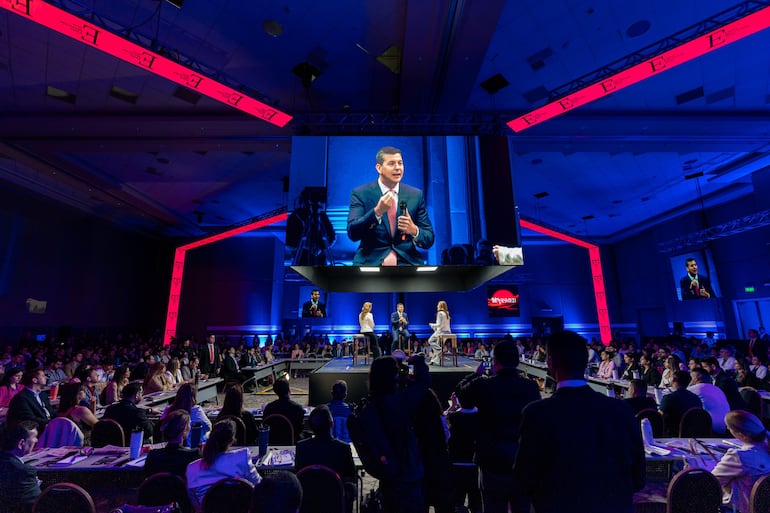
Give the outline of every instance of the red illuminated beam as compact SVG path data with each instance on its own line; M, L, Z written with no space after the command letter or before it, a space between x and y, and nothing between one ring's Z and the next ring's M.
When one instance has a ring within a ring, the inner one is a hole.
M646 79L760 31L770 27L770 7L766 7L759 11L727 24L720 28L682 44L658 55L543 106L510 121L506 124L515 132L519 132L569 111L609 95L619 90Z
M185 67L171 60L149 50L41 0L0 0L0 7L89 46L169 80L210 98L280 127L284 127L293 117L255 99L245 95L228 86Z
M171 283L164 334L164 345L169 345L176 332L178 320L178 314L185 260L187 251L250 231L276 223L284 221L288 218L288 213L284 212L280 214L219 233L178 247L175 251Z
M593 285L600 333L600 339L606 346L611 341L612 335L608 312L602 267L599 248L595 245L557 231L544 227L521 218L520 223L521 227L588 249L593 281Z

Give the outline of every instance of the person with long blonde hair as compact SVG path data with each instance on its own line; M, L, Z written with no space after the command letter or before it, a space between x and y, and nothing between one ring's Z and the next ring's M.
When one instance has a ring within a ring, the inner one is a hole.
M360 333L364 335L369 340L370 348L374 358L381 356L381 352L378 343L376 335L374 333L374 329L375 325L372 312L372 303L367 301L363 303L361 311L358 317L360 328Z
M437 308L436 323L429 323L429 326L434 330L428 341L432 349L432 357L429 364L431 365L440 364L442 355L443 348L441 347L440 336L451 333L450 322L450 317L446 301L438 301Z

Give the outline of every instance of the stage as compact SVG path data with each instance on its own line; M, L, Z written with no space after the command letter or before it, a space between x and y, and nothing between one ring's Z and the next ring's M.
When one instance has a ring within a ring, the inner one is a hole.
M345 380L348 386L348 393L347 402L355 402L368 395L368 377L369 369L372 359L366 365L363 358L359 357L357 365L353 366L352 356L331 360L310 373L309 378L308 405L313 406L328 403L331 399L331 387L337 380ZM455 386L463 377L476 370L480 362L460 355L457 367L452 366L452 358L445 357L443 366L430 365L431 385L445 408Z

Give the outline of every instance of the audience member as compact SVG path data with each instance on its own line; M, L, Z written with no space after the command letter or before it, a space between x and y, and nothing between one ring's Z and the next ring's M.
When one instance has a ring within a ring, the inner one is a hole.
M248 446L230 451L231 446L235 443L236 427L232 420L227 419L214 424L210 437L203 450L202 458L189 464L186 471L188 493L196 510L200 511L204 497L209 488L219 480L231 477L242 478L256 485L261 479L251 459Z
M111 379L104 388L100 397L101 404L104 406L108 406L116 402L120 399L122 390L129 382L131 375L130 368L126 365L122 365L115 370Z
M724 394L727 400L731 410L742 409L746 409L746 403L741 396L736 382L731 373L725 372L715 358L711 357L707 357L701 361L703 367L711 376L713 384L719 388ZM735 370L735 359L733 359L733 373Z
M226 389L222 408L218 415L217 420L223 419L227 416L235 416L243 421L245 428L245 439L246 445L254 445L257 441L258 432L256 422L252 413L243 408L243 391L240 385L236 384L230 386Z
M519 446L519 428L521 421L521 412L527 404L540 399L540 392L536 382L522 378L519 374L517 367L519 360L518 350L513 340L504 340L495 346L493 357L493 377L473 380L470 390L470 399L478 408L480 428L475 459L479 469L479 484L485 513L508 511L508 504L512 513L528 513L529 506L519 484L514 477L512 468ZM586 366L584 362L581 377ZM584 343L582 349L586 352Z
M235 347L230 346L224 354L224 357L220 373L220 377L224 378L225 380L238 382L242 386L250 377L241 372L237 356ZM250 382L249 387L252 388L256 385Z
M657 409L657 405L654 398L647 396L647 384L641 379L634 379L629 382L628 396L625 400L632 408L635 415L645 409Z
M723 347L719 349L719 358L717 363L721 368L722 370L730 372L734 370L735 359L733 355L733 351L731 347L727 346L723 346Z
M630 381L634 379L639 379L642 372L638 362L638 354L635 352L629 351L623 354L625 366L621 379Z
M473 461L477 446L477 440L480 429L480 423L478 411L470 390L472 382L477 379L487 379L475 373L461 380L456 386L451 398L452 406L445 412L450 435L448 441L449 458L452 463L452 496L453 504L456 510L464 505L467 495L468 507L471 513L478 513L482 511L481 496L478 483L478 470Z
M712 471L719 481L723 491L723 502L731 504L737 511L744 512L755 511L749 505L749 500L753 486L759 477L767 474L770 469L770 455L767 438L767 432L761 420L751 413L741 410L736 410L729 413L725 416L724 421L732 436L740 441L744 445L739 449L729 449L720 460Z
M52 357L49 362L48 366L46 367L45 371L47 378L49 384L59 383L63 382L67 380L67 376L63 369L63 360L58 357Z
M343 380L338 380L333 385L331 391L332 400L327 405L331 413L334 420L333 435L337 438L345 442L350 442L350 437L347 428L347 419L351 413L351 407L345 400L347 396L347 383Z
M249 513L298 513L303 497L302 488L295 474L290 471L271 471L255 486L252 495Z
M164 392L174 388L166 373L166 364L159 360L152 365L144 379L144 391L148 394L159 392Z
M426 511L432 506L434 513L452 513L454 509L452 504L451 465L447 445L448 429L441 404L436 394L432 389L428 389L417 409L414 421L414 428L424 467L423 490Z
M11 399L7 413L7 426L11 427L21 421L33 421L37 424L38 433L42 433L45 427L52 417L53 413L48 394L41 391L46 386L46 377L42 368L35 368L25 372L21 382L25 387Z
M334 423L331 412L325 404L313 409L308 420L313 433L312 438L299 441L296 446L295 467L298 470L311 465L323 465L335 471L342 480L345 488L346 512L351 513L356 495L356 472L351 449L349 444L332 437L332 427Z
M68 383L60 385L59 398L58 416L67 418L73 421L80 429L84 436L84 445L90 445L90 434L93 427L98 421L98 419L91 409L80 404L85 398L85 386L81 383Z
M8 407L12 398L25 387L21 383L23 375L23 370L19 368L12 368L5 373L0 382L0 407Z
M180 386L175 397L174 401L165 408L161 415L161 422L170 414L175 411L181 410L186 412L190 418L191 425L200 424L200 437L197 444L204 444L208 438L212 425L211 421L197 402L195 390L192 385L185 383ZM187 437L183 440L185 446L191 447L191 435L188 431Z
M610 352L606 350L600 352L601 362L598 370L597 377L601 379L612 379L614 376L613 371L616 371L616 367L614 361L611 359Z
M277 399L267 404L262 415L266 417L272 414L281 414L289 419L294 429L295 436L295 440L299 440L303 429L304 417L305 414L304 409L300 404L291 399L289 382L283 379L277 379L273 386L273 392L277 395Z
M690 374L686 371L675 371L672 376L671 387L672 391L662 397L659 408L663 416L664 422L664 434L668 437L678 437L681 418L686 411L692 408L702 408L702 403L699 397L687 389L691 379Z
M548 347L549 358L548 362L549 374L557 380L557 390L550 398L530 403L522 412L520 445L514 467L514 473L523 491L531 498L535 513L632 513L632 493L642 488L645 482L645 459L639 426L628 404L605 396L591 389L584 379L587 356L585 339L573 332L565 331L551 335ZM596 476L601 476L601 493L596 490ZM606 445L612 441L611 451Z
M191 428L191 418L187 411L178 409L167 413L161 422L161 434L166 443L164 447L152 450L148 453L144 467L147 476L160 472L170 472L181 477L185 478L187 468L189 464L199 459L200 455L198 448L183 447L184 441L188 438Z
M146 410L136 405L142 400L143 394L143 387L140 383L131 382L124 387L121 392L121 400L107 407L102 418L114 420L120 424L123 429L124 435L128 440L134 430L138 429L143 431L145 442L149 443L152 437L153 431L153 423L148 419Z
M715 434L720 436L726 434L726 427L724 421L725 416L730 410L729 404L725 395L719 388L712 384L708 372L702 368L697 368L691 371L691 383L687 389L692 392L700 398L703 408L708 411L712 418L712 429Z
M755 355L765 358L767 357L768 347L767 333L761 338L758 330L751 329L746 333L748 334L747 355L749 358ZM761 328L763 332L765 328Z
M658 388L667 388L671 386L671 382L672 378L674 372L680 370L680 361L679 357L675 355L672 355L667 357L664 361L664 370L661 375L661 379Z
M643 353L640 357L640 365L642 369L642 374L641 379L643 379L648 386L657 387L661 380L661 376L657 369L653 365L650 357Z
M759 355L754 355L751 359L750 371L760 383L763 383L763 389L768 375L768 369L766 363L767 358Z
M41 494L40 483L35 468L23 462L21 458L32 452L38 440L38 432L34 422L26 421L21 421L3 433L2 453L0 451L0 507L5 508L9 511L24 513L31 511L33 502Z

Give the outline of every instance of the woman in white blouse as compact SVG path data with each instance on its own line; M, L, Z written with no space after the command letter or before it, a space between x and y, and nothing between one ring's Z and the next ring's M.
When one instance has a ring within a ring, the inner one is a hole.
M434 331L428 341L430 343L432 350L432 357L429 363L431 365L440 364L443 350L439 341L440 335L451 334L450 321L450 316L448 310L447 303L444 301L439 301L437 305L437 314L435 323L429 323L429 325Z
M375 336L374 331L375 323L371 312L372 308L372 302L365 302L359 315L360 333L364 335L369 340L370 348L374 358L381 356L381 354L376 336Z

